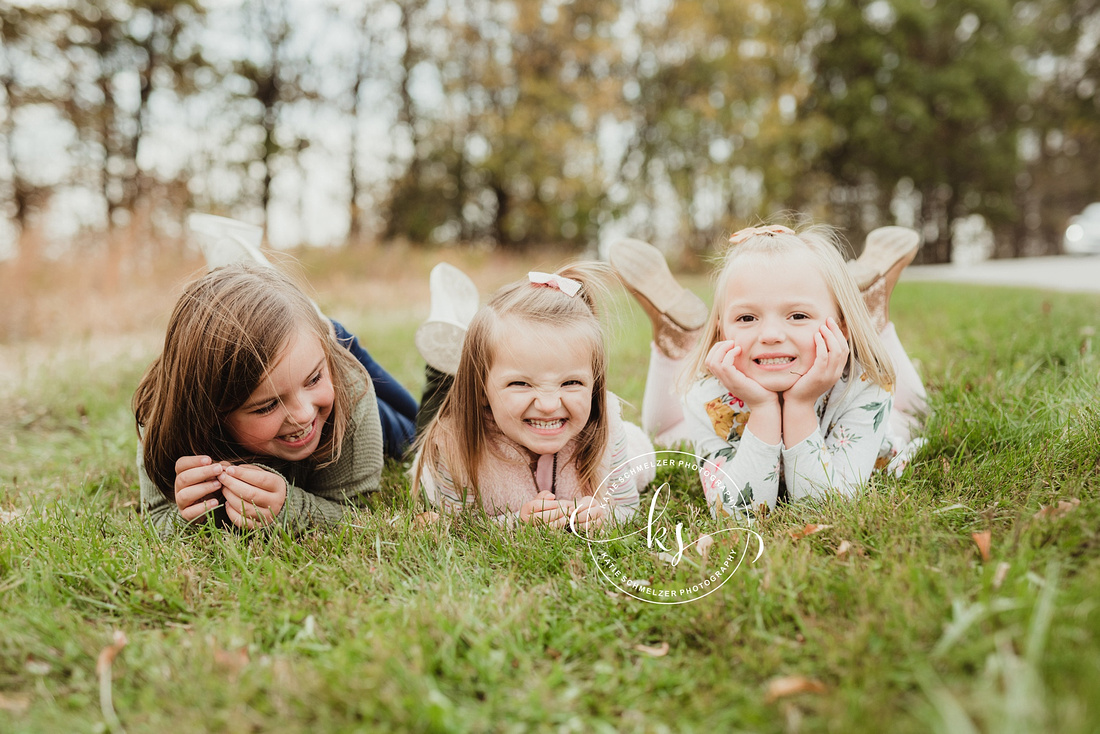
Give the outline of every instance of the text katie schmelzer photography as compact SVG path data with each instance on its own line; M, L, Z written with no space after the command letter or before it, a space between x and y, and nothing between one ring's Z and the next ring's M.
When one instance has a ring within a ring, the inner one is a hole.
M699 514L683 506L670 506L672 491L668 482L656 487L643 510L632 521L590 531L571 522L573 532L588 543L590 556L601 578L619 592L638 600L658 604L683 604L703 598L718 590L739 570L746 559L753 564L763 553L763 538L743 521L725 516L716 521L708 517L700 521ZM652 474L657 470L689 471L724 489L735 485L721 469L687 452L659 451L632 459L613 469L608 478L616 478L607 484L613 493L616 482L621 483L638 474ZM743 523L726 527L723 523ZM685 542L685 523L689 539Z

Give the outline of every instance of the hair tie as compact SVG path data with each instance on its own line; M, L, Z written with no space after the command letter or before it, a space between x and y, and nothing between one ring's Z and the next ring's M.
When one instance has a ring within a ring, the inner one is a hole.
M555 274L533 271L528 273L528 277L531 283L536 286L543 286L553 288L558 290L570 297L574 297L580 290L582 286L580 282Z
M739 230L729 237L729 243L733 245L739 244L751 237L761 235L772 237L779 234L794 235L794 231L785 226L779 225L769 225L765 226L750 227Z

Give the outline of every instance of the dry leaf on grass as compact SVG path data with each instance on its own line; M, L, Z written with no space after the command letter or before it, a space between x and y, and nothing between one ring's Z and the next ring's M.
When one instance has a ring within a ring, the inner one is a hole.
M1068 500L1060 500L1057 505L1043 506L1033 516L1034 519L1053 518L1061 517L1075 510L1080 504L1080 500L1076 498Z
M794 539L797 540L825 530L831 528L831 525L813 524L807 524L802 528L789 531L790 536Z
M30 703L29 695L23 694L6 695L0 692L0 711L7 711L16 714L21 714L28 710Z
M634 649L647 655L654 657L664 657L669 651L670 647L669 642L665 641L656 646L650 646L639 644L635 645Z
M102 649L97 657L96 671L99 678L101 712L111 731L121 731L122 727L114 710L112 698L112 677L111 670L113 662L119 653L126 645L128 641L125 633L120 630L115 630L113 637L113 642Z
M997 566L992 583L993 590L996 590L1000 588L1004 581L1010 568L1010 564L1006 562L1002 561Z
M842 540L838 546L835 552L836 558L842 558L846 556L851 549L851 543L847 540Z
M707 534L703 534L696 540L696 551L705 558L708 554L715 541L711 535Z
M768 682L764 700L766 704L781 698L801 693L811 693L818 694L825 693L827 689L824 683L818 680L799 675L774 678Z
M989 561L991 557L991 530L972 533L971 536L980 553L983 563Z

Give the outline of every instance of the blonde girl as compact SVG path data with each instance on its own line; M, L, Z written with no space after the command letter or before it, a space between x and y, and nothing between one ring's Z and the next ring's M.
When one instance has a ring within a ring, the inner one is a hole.
M901 467L918 445L906 445L916 406L923 406L923 389L889 322L875 324L865 304L869 291L885 310L894 281L916 251L915 232L896 262L891 261L861 294L829 228L808 228L797 232L781 225L748 228L734 234L717 276L713 307L698 332L691 335L696 347L678 361L665 359L665 376L670 365L687 366L687 383L681 411L672 418L676 437L691 441L704 469L701 473L707 502L715 513L733 514L762 506L773 507L778 499L855 494L876 467ZM894 392L900 370L907 412L895 409ZM661 382L652 363L647 386Z
M209 518L220 525L242 528L278 526L292 532L338 523L349 506L359 504L379 486L383 461L383 439L373 385L359 362L337 342L333 331L308 298L288 277L268 266L240 261L214 270L190 285L180 297L170 318L162 354L150 365L134 395L133 406L140 438L138 459L142 509L155 527L166 536Z
M638 427L622 421L618 399L606 387L607 358L594 291L606 267L591 263L574 265L552 274L536 273L501 289L471 320L463 342L453 385L421 440L413 471L413 486L422 490L430 503L447 514L478 506L500 523L509 524L517 521L566 527L575 511L577 526L627 519L637 510L639 489L653 479L652 461L644 471L631 471L633 458L652 453L653 446Z

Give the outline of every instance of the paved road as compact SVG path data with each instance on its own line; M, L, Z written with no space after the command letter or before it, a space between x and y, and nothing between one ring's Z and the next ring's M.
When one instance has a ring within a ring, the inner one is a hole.
M1092 256L1050 256L988 261L970 265L920 265L907 267L902 276L901 281L934 281L957 282L991 285L1009 285L1067 291L1100 292L1100 255Z

